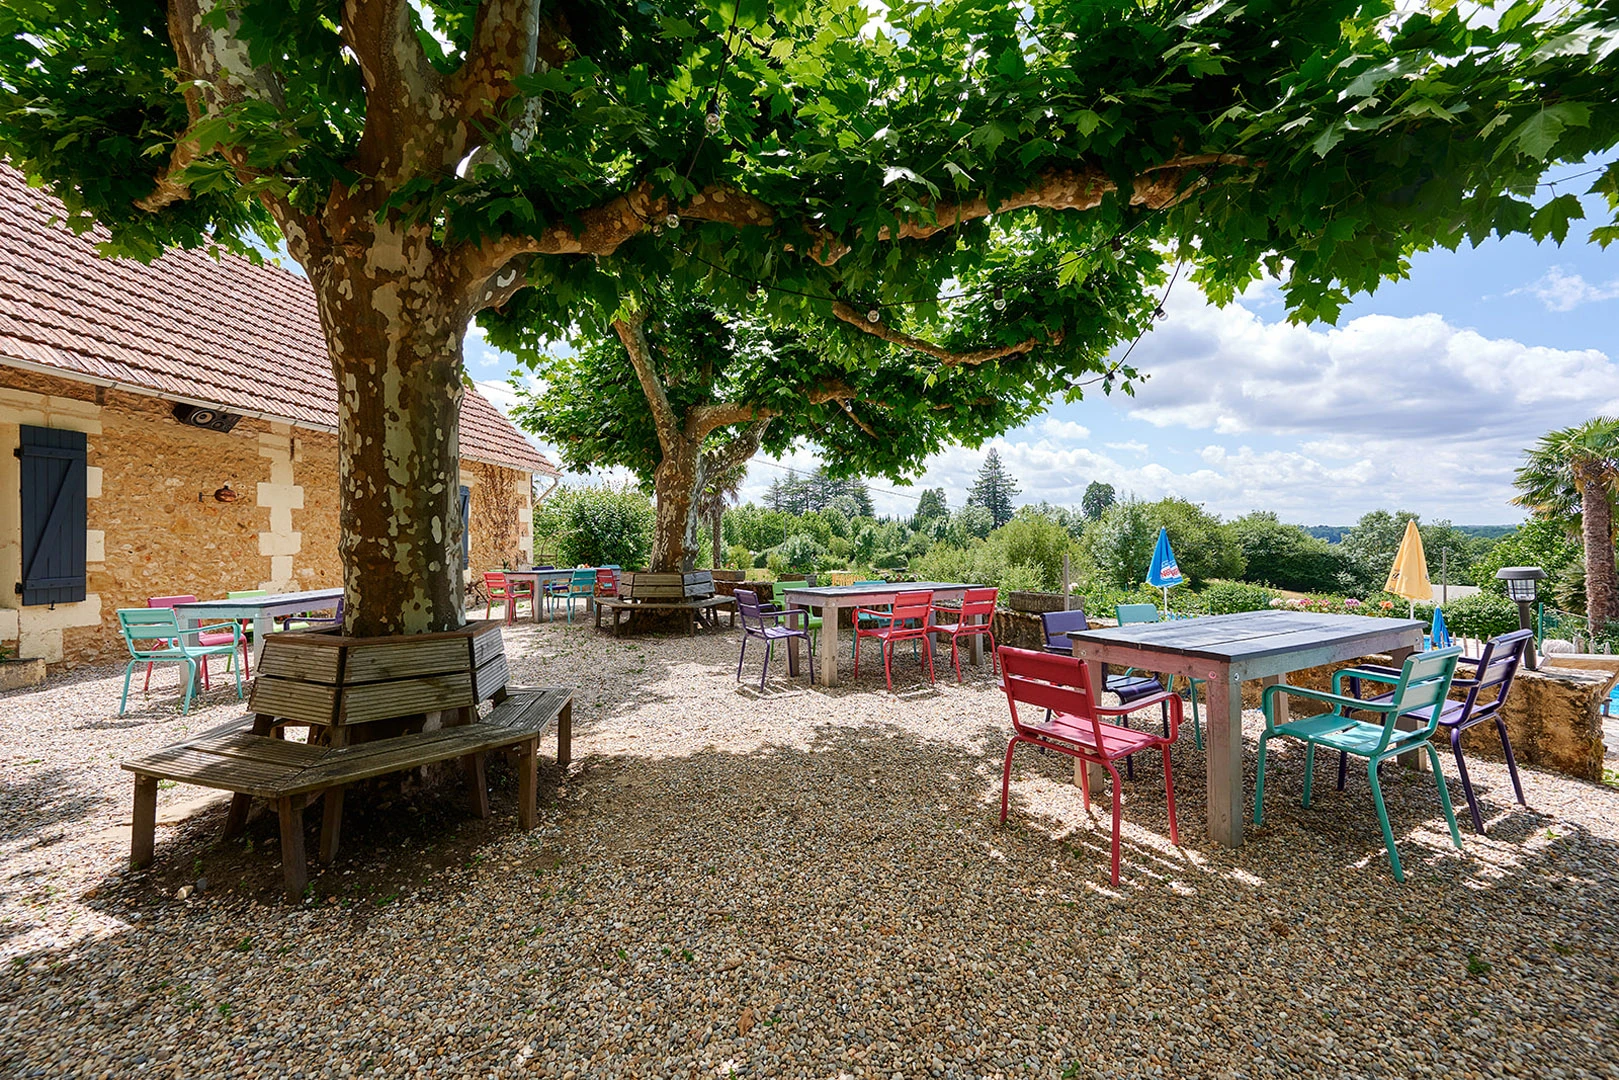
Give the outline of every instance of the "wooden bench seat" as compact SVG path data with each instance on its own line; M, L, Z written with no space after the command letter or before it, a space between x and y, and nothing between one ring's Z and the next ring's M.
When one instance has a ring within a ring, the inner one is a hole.
M731 628L735 626L736 614L736 598L725 596L712 596L685 600L651 601L628 599L597 598L596 603L595 626L600 629L603 610L610 612L612 632L617 637L628 620L619 618L622 612L632 614L638 610L686 610L692 612L693 618L688 627L688 635L694 635L702 612L723 608L729 608Z
M279 816L284 877L288 896L296 899L308 884L301 811L318 797L324 801L319 857L329 863L337 853L345 788L362 780L458 758L467 770L475 813L489 815L484 763L488 751L510 750L519 774L520 825L527 831L537 822L537 760L539 739L556 726L558 764L566 768L571 755L571 691L564 688L523 689L504 685L506 668L498 634L478 629L460 645L466 672L452 674L455 697L427 704L451 704L463 723L370 741L353 741L350 734L359 723L351 703L364 691L367 721L380 709L384 716L420 716L424 699L400 693L400 686L421 683L419 668L367 670L343 656L334 667L317 665L288 695L280 685L275 692L294 707L247 714L183 741L124 761L135 782L132 846L132 865L147 866L153 859L158 783L167 780L234 792L225 834L234 835L244 827L252 798L262 798L276 806ZM372 679L326 695L334 703L329 724L314 724L304 705L345 668ZM279 737L281 727L306 725L325 734L326 742L292 742ZM482 696L493 702L486 716L478 717L477 703ZM277 684L293 683L289 675L274 677L272 665L262 669ZM269 696L255 686L254 709ZM363 661L374 643L353 649ZM287 634L273 637L266 647L282 639L315 636ZM289 652L308 647L288 640Z

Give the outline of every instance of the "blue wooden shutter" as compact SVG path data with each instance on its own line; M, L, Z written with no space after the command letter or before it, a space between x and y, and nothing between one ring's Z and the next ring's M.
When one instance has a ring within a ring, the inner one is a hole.
M24 606L78 602L86 599L87 441L83 432L23 426L19 430L22 564L21 599Z
M462 485L459 489L459 508L462 532L461 539L461 553L464 569L470 565L470 546L469 537L470 515L470 488Z

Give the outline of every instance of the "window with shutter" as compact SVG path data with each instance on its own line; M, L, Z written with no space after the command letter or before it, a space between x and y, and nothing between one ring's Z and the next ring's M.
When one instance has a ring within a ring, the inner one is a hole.
M43 605L83 601L86 597L87 461L87 438L83 432L23 426L17 455L20 460L21 534L22 580L19 585L22 605Z
M464 569L470 565L470 488L462 485L459 489L459 508L462 532L461 539L461 552Z

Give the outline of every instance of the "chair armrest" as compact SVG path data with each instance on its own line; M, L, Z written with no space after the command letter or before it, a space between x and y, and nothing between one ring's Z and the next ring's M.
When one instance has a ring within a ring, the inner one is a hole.
M1280 683L1265 687L1262 693L1261 706L1266 708L1277 693L1285 693L1292 697L1298 697L1355 710L1387 713L1393 711L1393 705L1382 705L1370 703L1354 697Z
M1127 704L1116 707L1095 706L1094 711L1097 716L1122 716L1170 702L1169 710L1171 723L1169 741L1173 742L1178 736L1178 728L1182 719L1182 701L1178 694L1168 690L1134 700Z
M1342 684L1347 679L1362 679L1391 686L1397 685L1402 673L1400 669L1378 665L1367 665L1362 667L1355 667L1343 669L1335 673L1333 679L1333 694L1343 695Z
M205 633L223 632L227 630L231 631L235 639L239 642L241 635L241 628L239 624L234 621L184 629L181 632L183 636L190 635L199 635Z
M865 608L856 608L855 611L856 616L864 615L892 622L894 620L894 616L892 612Z

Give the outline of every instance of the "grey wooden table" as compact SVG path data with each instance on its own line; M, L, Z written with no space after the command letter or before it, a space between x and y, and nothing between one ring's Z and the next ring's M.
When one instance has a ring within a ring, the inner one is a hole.
M783 599L785 606L818 610L823 618L818 656L820 661L818 667L821 683L829 687L836 686L838 678L839 638L838 613L844 609L892 604L897 595L904 592L932 591L934 603L950 600L960 601L967 590L984 587L974 584L930 582L908 582L877 585L829 586L786 590ZM981 666L983 654L981 635L972 635L967 640L970 663ZM789 672L796 675L798 668L797 639L788 639Z
M575 571L572 567L547 570L499 570L508 580L526 581L531 583L535 596L531 609L531 620L538 623L546 620L544 612L547 587L554 583L565 583L570 581ZM507 601L507 624L515 622L515 605Z
M1241 683L1254 680L1273 685L1287 673L1387 652L1397 666L1422 644L1424 624L1415 620L1270 610L1092 630L1070 635L1073 654L1088 663L1093 686L1103 686L1103 664L1198 679L1206 684L1206 746L1209 837L1216 843L1233 848L1242 845L1246 803L1244 799ZM1076 760L1075 783L1096 782L1097 776L1086 777L1084 763ZM1278 695L1279 720L1286 719L1286 695Z
M252 619L254 626L253 664L256 669L268 636L273 630L274 619L278 616L290 616L314 611L335 610L345 591L341 587L246 598L213 600L176 605L175 613L185 625L202 625Z

